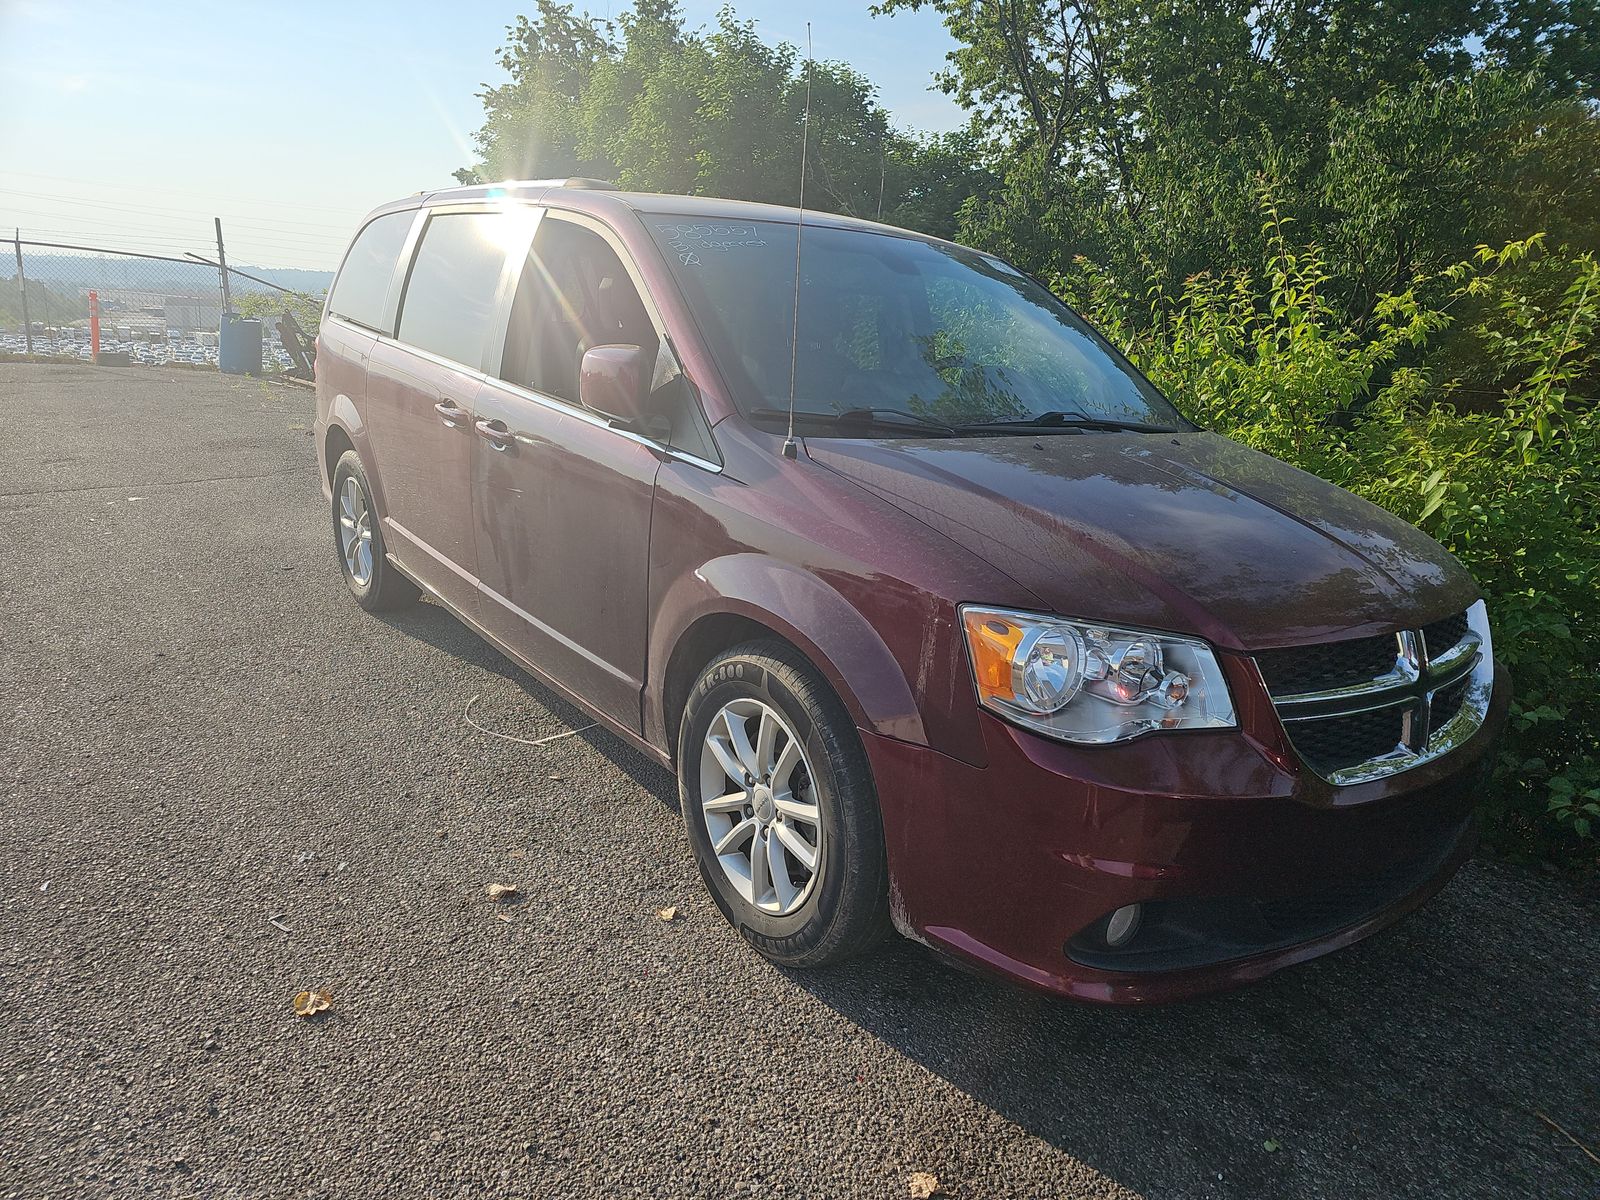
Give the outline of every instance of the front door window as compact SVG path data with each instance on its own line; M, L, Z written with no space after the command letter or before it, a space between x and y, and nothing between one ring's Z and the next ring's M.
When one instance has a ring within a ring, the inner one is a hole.
M555 218L541 223L513 309L501 375L510 381L572 404L579 404L578 381L583 354L595 345L636 344L653 356L658 346L657 333L626 269L608 243L592 231Z

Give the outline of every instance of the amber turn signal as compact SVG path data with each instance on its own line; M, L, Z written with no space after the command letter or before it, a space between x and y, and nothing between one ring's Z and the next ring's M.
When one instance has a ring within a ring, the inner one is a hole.
M970 610L964 613L965 628L981 700L1014 700L1013 670L1017 649L1025 633L1022 627L992 613Z

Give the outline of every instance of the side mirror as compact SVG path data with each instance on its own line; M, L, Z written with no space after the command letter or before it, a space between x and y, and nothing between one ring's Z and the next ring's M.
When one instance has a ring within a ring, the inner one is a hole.
M641 346L614 344L594 347L585 352L580 366L579 399L583 406L603 416L627 423L641 423L646 415L647 388L650 365Z

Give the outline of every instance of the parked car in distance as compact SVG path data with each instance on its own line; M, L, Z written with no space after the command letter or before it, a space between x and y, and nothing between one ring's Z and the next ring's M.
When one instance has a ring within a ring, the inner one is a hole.
M867 949L892 929L1025 985L1089 1001L1133 1004L1181 998L1254 980L1389 926L1444 885L1471 848L1473 795L1508 707L1479 588L1447 552L1412 526L1331 485L1195 426L1082 320L1031 279L994 256L898 229L775 206L616 192L584 180L453 188L380 207L358 230L331 290L317 343L317 444L335 551L350 592L368 610L432 598L625 741L677 773L687 838L715 904L758 951L785 965L815 967Z

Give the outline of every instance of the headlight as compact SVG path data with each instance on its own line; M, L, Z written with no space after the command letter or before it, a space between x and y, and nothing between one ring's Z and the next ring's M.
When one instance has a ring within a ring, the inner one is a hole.
M1232 728L1237 721L1222 671L1209 645L1196 639L1130 630L1015 611L964 606L961 611L980 701L987 708L1024 727L1064 741L1091 744L1111 743L1155 730Z

